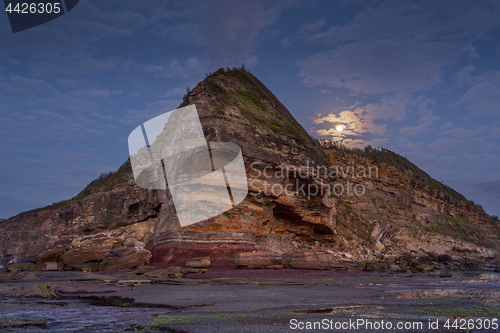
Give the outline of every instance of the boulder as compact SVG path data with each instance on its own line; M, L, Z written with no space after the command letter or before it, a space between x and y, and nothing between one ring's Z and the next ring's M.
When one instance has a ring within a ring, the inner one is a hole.
M423 264L418 265L414 268L417 269L419 271L429 271L433 270L433 268L429 263L425 263Z
M16 296L19 297L35 297L52 299L57 297L54 287L50 284L38 283L39 284L30 285L27 287L20 290Z
M439 256L438 254L437 260L438 258L438 262L451 262L453 261L451 257L449 255L445 254L440 254Z
M94 236L88 236L76 239L73 241L69 250L60 256L65 265L70 266L77 269L81 269L85 263L94 262L94 263L101 262L109 255L112 249L123 246L123 240L117 237L109 237L102 234L98 234Z
M140 275L145 274L147 273L155 270L155 267L151 266L140 266L135 270L136 275Z
M124 241L123 246L128 247L145 247L145 243L141 242L134 238L129 238Z
M146 249L142 246L135 246L129 247L123 246L118 248L112 249L107 257L104 262L107 265L106 268L107 271L111 271L119 269L128 269L146 265L148 264L151 258L151 253ZM141 241L134 244L140 245Z
M183 273L180 267L176 266L173 266L166 269L156 270L148 272L143 275L144 277L148 277L160 279L167 278L181 278L183 277Z
M431 261L438 261L438 259L439 255L435 252L434 251L431 251L427 252L427 254L429 257Z
M380 241L379 241L375 242L375 243L372 248L375 251L381 252L380 253L384 251L385 247Z
M186 267L191 268L208 268L210 265L211 264L210 259L209 257L206 257L202 258L197 258L186 261Z
M367 260L359 263L364 266L363 270L365 271L376 272L382 272L386 270L387 266L388 265L384 262L375 260Z
M241 253L236 253L235 258L235 264L236 268L262 268L274 265L278 263L274 259L270 257L268 253L264 252L239 252Z
M183 269L182 272L184 274L194 273L195 274L203 274L208 272L208 269L204 268L185 268L187 269Z
M36 263L53 262L57 262L62 261L61 256L70 248L71 244L71 243L67 244L58 245L54 247L47 250L40 255L35 260Z
M332 267L333 256L329 253L320 251L306 251L302 252L297 252L287 253L283 254L282 259L282 263L285 268L306 269L316 269L320 270L325 269L331 269Z
M45 266L43 269L43 270L48 271L60 271L64 269L64 264L60 262L44 262Z
M83 263L85 264L81 264L78 268L84 272L91 272L102 271L104 267L102 264L98 263Z
M393 272L395 272L402 271L401 267L399 265L393 264L391 266L390 264L389 270Z
M17 263L11 264L6 266L6 267L10 272L15 273L22 271L33 271L35 268L35 264L31 262L19 262Z

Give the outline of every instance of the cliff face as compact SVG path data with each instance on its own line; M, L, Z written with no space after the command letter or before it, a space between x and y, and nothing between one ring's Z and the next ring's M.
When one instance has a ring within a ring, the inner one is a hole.
M114 239L108 244L119 244L129 237L147 244L154 262L168 265L180 263L191 257L210 256L215 265L231 265L235 252L258 250L278 254L296 249L314 249L349 252L357 257L395 255L418 249L477 259L495 258L500 245L499 223L456 192L437 182L405 159L391 152L375 150L353 151L332 146L323 147L310 137L272 93L254 76L242 69L221 69L206 78L186 96L181 106L192 104L196 105L207 141L232 142L241 146L248 178L249 195L241 204L225 213L200 223L180 228L169 191L144 190L135 186L129 163L125 163L118 171L96 180L73 199L41 209L24 213L0 223L0 254L2 258L38 256L49 250L48 259L59 260L67 251L78 252L78 244L96 239ZM110 245L99 258L105 258L115 245ZM80 237L98 234L93 239Z
M480 259L488 258L493 259L497 257L500 246L500 223L495 219L487 215L481 208L448 187L436 181L402 157L386 150L347 151L331 147L326 150L333 164L343 167L364 165L367 169L372 167L372 177L354 177L352 172L347 174L337 182L344 183L362 184L367 191L363 196L345 195L341 197L340 210L344 213L337 216L337 229L341 242L347 250L356 252L355 245L370 246L373 250L386 254L398 254L422 249L427 252L445 253L455 257ZM379 172L376 176L374 167Z
M114 233L121 232L124 237L128 235L142 241L147 241L152 235L159 211L162 204L157 192L144 190L135 186L129 163L125 163L118 171L96 180L77 196L70 200L54 204L45 208L38 209L20 214L7 220L0 224L0 254L2 261L15 258L35 257L55 246L69 246L73 240L79 237L101 233Z

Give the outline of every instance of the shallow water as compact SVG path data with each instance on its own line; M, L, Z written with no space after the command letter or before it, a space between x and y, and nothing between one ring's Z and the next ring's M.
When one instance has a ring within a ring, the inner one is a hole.
M146 326L151 322L156 315L172 312L172 310L159 308L143 308L133 307L127 308L107 306L94 306L78 300L50 300L33 298L29 299L11 299L0 301L0 323L12 320L27 320L42 321L46 322L46 328L35 327L11 328L1 328L1 332L98 332L122 332L137 325Z

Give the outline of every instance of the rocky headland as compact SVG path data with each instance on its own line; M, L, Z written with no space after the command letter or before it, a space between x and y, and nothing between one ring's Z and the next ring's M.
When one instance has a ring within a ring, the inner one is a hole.
M0 222L0 256L2 262L22 258L24 262L14 264L13 270L43 269L101 271L149 267L164 268L182 266L190 259L210 257L211 267L235 267L246 261L249 267L269 267L280 270L295 257L297 268L305 268L301 261L316 267L338 267L363 270L424 271L455 269L495 268L499 266L500 223L496 217L488 216L481 207L445 185L437 181L402 156L381 148L350 149L311 137L264 84L245 69L221 69L209 75L185 96L182 106L196 104L207 142L233 142L241 147L248 177L249 194L243 202L225 213L200 223L181 228L169 191L140 189L135 183L128 160L115 172L105 174L95 180L74 198L46 207L23 213ZM250 256L242 257L241 253L256 253L253 265Z

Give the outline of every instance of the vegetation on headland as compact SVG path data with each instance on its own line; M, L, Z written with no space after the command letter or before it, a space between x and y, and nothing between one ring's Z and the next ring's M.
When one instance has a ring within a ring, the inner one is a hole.
M223 117L226 106L230 106L238 108L243 116L256 126L265 126L275 133L290 137L303 146L307 147L307 138L300 126L291 115L286 115L278 110L285 109L276 97L267 87L242 66L241 68L221 68L213 73L208 74L202 84L204 90L215 103L215 114ZM189 96L192 96L192 91L188 89L180 106L183 107L189 105Z
M349 148L337 143L330 142L321 144L327 149L334 149L344 154L354 154L368 159L377 164L384 163L394 167L403 174L408 173L411 175L410 187L420 189L428 188L430 193L441 197L446 202L463 202L470 206L476 206L478 209L483 210L482 206L476 204L472 201L467 199L461 194L441 182L436 180L414 164L410 162L407 158L382 147L373 148L369 145L363 149L355 148Z

